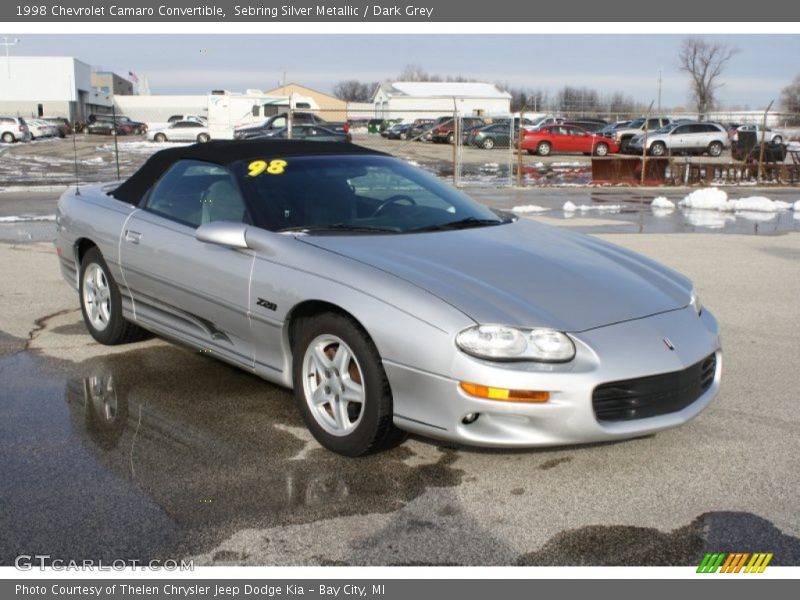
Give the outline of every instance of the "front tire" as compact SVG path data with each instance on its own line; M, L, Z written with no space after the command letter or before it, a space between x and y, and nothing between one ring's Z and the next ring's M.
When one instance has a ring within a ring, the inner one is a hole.
M609 149L607 144L600 142L595 147L594 153L596 156L603 157L608 155Z
M165 142L167 141L167 137L163 133L159 133L154 135L154 141L161 143Z
M209 135L205 133L202 133L198 134L196 142L200 143L205 143L209 141L210 139Z
M489 150L493 149L495 144L493 139L489 138L488 138L483 141L482 146L483 149Z
M309 430L321 445L334 452L347 456L358 456L383 450L398 444L406 435L393 425L393 405L390 387L377 350L367 333L352 319L337 313L324 314L304 319L299 323L293 350L293 367L294 395L299 410Z
M783 143L782 138L782 136L775 136L774 138L773 136L772 143L775 144L781 144Z
M147 332L124 318L122 314L121 297L118 286L111 275L100 251L95 247L88 250L81 261L79 293L82 314L87 328L94 339L103 345L117 345L141 340L148 336Z
M650 148L650 153L652 156L659 157L666 155L666 145L662 142L654 142Z
M550 156L552 149L550 142L540 142L537 147L537 151L538 155L543 156Z
M455 137L453 133L449 133L446 139L446 140L448 144L454 144L455 140Z

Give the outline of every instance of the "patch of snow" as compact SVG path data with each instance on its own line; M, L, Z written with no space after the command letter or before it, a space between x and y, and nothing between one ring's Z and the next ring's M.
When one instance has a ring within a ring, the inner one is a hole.
M90 159L86 159L82 161L80 161L84 164L102 164L105 162L103 158L98 156Z
M796 213L800 213L800 200L796 201L795 201L793 205L793 209L795 212Z
M759 196L753 196L730 201L736 211L776 212L789 209L793 206L789 203L781 201L773 201L768 198Z
M725 191L714 188L695 190L678 203L680 207L687 209L714 210L728 212L740 211L763 212L772 213L791 209L792 205L787 202L777 201L761 196L754 196L737 199L729 199Z
M0 186L0 193L9 192L63 192L69 185L32 185L28 186L24 185L12 185L10 186Z
M0 217L0 223L13 223L22 222L45 221L55 221L55 215L53 214L51 215L32 215L10 216L6 216Z
M675 204L664 196L660 196L655 198L654 198L651 204L651 207L654 211L658 209L666 211L671 211L675 209Z
M547 212L551 209L536 205L521 205L519 206L515 206L511 208L511 211L517 213L532 213Z
M562 208L564 212L574 212L578 211L583 212L593 211L604 212L617 212L622 210L623 206L618 204L587 205L586 204L576 205L570 201L566 201Z

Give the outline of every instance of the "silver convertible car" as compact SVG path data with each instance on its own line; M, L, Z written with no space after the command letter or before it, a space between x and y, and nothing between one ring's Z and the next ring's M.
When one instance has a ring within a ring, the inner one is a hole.
M525 447L604 441L640 436L685 423L708 405L720 387L721 358L718 326L685 277L646 258L597 239L490 210L418 168L387 155L350 144L274 140L215 142L157 152L126 182L67 190L58 201L56 247L64 277L77 289L85 323L92 336L104 345L131 342L150 332L203 351L292 390L309 430L322 445L344 455L361 455L399 443L407 432L476 446Z

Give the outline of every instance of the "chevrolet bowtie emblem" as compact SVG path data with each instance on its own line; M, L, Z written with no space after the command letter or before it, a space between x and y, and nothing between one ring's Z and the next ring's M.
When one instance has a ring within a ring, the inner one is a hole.
M675 351L675 347L673 344L670 339L665 337L664 339L663 337L663 341L666 347L671 351Z

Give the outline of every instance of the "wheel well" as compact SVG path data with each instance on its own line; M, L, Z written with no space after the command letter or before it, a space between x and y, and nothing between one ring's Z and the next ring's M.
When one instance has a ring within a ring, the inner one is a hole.
M302 302L294 307L287 316L287 328L288 340L290 348L294 348L294 342L296 338L297 326L303 319L330 312L339 314L352 320L361 329L366 333L366 329L352 314L338 306L328 302L316 300L310 300Z
M81 238L75 242L76 256L76 261L79 269L82 259L88 250L97 246L94 242L87 238Z

